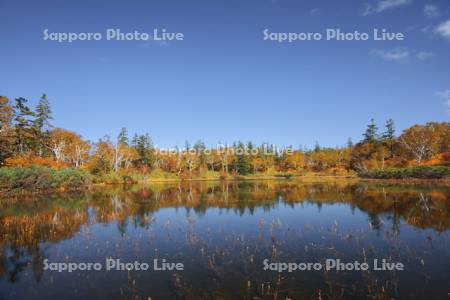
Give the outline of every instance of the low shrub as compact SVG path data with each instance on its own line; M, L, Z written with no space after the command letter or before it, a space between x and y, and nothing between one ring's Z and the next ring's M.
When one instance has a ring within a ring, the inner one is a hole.
M213 180L220 179L221 174L220 173L220 172L208 170L205 172L204 173L202 178L207 179Z
M176 174L164 171L158 168L157 168L153 170L152 171L150 174L149 179L154 180L159 180L174 179L178 179L178 177Z
M95 182L97 183L114 184L118 184L123 183L123 179L121 175L115 172L111 172L104 174L95 176Z
M295 174L291 173L283 172L279 172L273 175L276 177L282 178L289 179L295 176Z
M397 168L375 169L364 171L357 174L363 178L386 179L407 179L411 178L424 179L439 179L443 178L450 177L450 167L442 166L416 166L418 167L402 168Z
M37 190L59 188L77 188L88 185L90 181L90 177L89 174L81 170L70 168L59 169L59 170L51 168L39 166L32 166L28 167L8 167L0 168L0 190L15 190L19 189L30 190Z

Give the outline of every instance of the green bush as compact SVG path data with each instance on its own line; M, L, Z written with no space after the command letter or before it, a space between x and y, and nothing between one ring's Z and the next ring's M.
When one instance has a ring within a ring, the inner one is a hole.
M94 180L95 180L96 183L116 184L118 184L123 183L123 179L121 175L115 172L111 171L112 172L109 172L100 176L95 176Z
M152 180L172 179L178 179L178 177L176 174L168 172L162 170L157 168L152 171L149 177Z
M32 166L34 167L22 167L0 168L0 190L15 190L19 189L34 190L57 188L76 188L84 186L90 182L90 178L89 174L83 171L71 168L62 169L58 170L46 167Z
M277 173L273 176L287 179L290 179L295 176L295 174L284 172L279 172Z
M366 171L360 172L358 175L363 178L384 179L407 179L411 178L424 179L439 179L443 178L450 177L450 167L440 166L416 166L418 167L404 168L396 168L378 169L374 169Z

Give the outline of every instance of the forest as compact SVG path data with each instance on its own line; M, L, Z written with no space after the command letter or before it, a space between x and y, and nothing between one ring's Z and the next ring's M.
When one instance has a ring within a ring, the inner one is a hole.
M415 124L397 134L393 120L389 119L380 127L371 119L358 143L353 143L350 138L343 146L331 147L321 147L318 142L313 149L291 146L283 147L284 151L277 151L276 146L269 143L257 144L250 142L236 141L231 144L208 148L201 139L192 144L187 141L183 148L175 147L169 151L155 147L149 133L129 135L125 127L114 137L106 136L96 141L86 140L78 133L52 125L53 119L51 105L44 93L34 108L30 107L27 99L21 97L11 100L4 96L0 96L0 189L27 187L45 188L69 185L81 185L87 182L106 183L139 182L149 180L230 179L236 178L240 179L264 177L287 177L313 175L356 176L374 178L441 178L450 176L450 122L429 122L425 124Z

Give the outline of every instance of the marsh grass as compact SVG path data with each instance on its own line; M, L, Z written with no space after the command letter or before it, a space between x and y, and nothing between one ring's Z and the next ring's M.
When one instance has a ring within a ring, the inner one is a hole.
M70 168L57 169L45 167L31 166L33 167L22 167L0 168L0 191L11 191L32 189L33 190L60 189L70 189L84 187L89 185L91 178L89 174L81 170Z

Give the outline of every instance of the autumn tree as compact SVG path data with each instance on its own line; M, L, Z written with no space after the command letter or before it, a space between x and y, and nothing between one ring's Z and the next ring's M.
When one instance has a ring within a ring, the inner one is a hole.
M112 169L116 172L123 168L127 169L131 167L132 162L138 158L138 154L136 150L128 145L128 136L126 128L122 128L118 136L115 144L111 145L113 150L112 165Z
M439 123L431 122L427 124L433 124L431 125L435 127L434 133L434 137L436 141L434 144L433 154L440 153L449 152L450 150L450 122L445 122Z
M220 163L222 169L222 173L227 174L229 171L229 166L232 160L232 156L230 154L230 150L228 146L229 145L223 145L220 141L217 149L217 153L219 157Z
M310 168L315 171L325 171L325 170L338 167L343 161L343 157L340 149L336 148L337 149L331 148L323 148L318 151L315 150L308 153L306 159L308 163Z
M182 152L182 156L183 164L187 170L188 172L189 178L192 178L193 172L195 168L199 165L199 157L195 149L190 147L190 143L186 140L184 149Z
M114 163L114 150L111 142L109 136L106 136L94 144L93 152L89 159L88 168L92 173L97 175L101 174L105 174L111 171Z
M396 147L398 143L395 137L395 129L393 120L389 118L386 122L386 130L380 135L378 135L378 128L373 119L371 121L363 135L363 139L360 143L356 144L351 153L350 166L359 171L374 168L385 168L388 160L394 157Z
M415 125L403 131L402 136L401 134L400 139L410 155L415 159L418 165L421 165L423 161L431 155L432 147L432 133L429 127L419 125Z
M361 142L355 145L351 154L351 158L350 162L351 168L357 171L365 171L372 167L373 167L372 161L375 153L376 153L376 148L373 143Z
M351 152L350 159L350 167L355 170L360 171L367 170L373 168L379 168L383 169L386 165L386 161L389 155L386 147L381 142L377 141L373 142L368 142L362 141L354 146Z
M306 161L305 154L298 150L291 153L283 152L281 163L284 171L289 171L291 170L296 172L300 171L306 167Z
M259 146L252 143L235 142L232 146L220 144L216 149L207 148L204 142L199 139L192 148L188 142L182 152L177 147L175 152L167 155L155 148L149 134L135 135L130 141L126 128L122 128L118 135L112 141L108 136L93 144L84 140L77 133L59 128L53 128L51 124L52 112L47 96L43 94L34 111L28 106L28 101L24 98L16 98L13 104L5 97L0 97L0 166L19 166L42 165L59 168L69 166L77 168L85 167L95 174L103 174L113 171L134 170L147 174L156 168L185 177L202 176L205 170L221 171L221 175L234 174L246 175L250 173L299 172L306 169L321 172L336 172L342 169L362 171L373 168L404 167L411 163L433 165L450 165L450 122L430 122L423 125L415 125L403 131L399 137L396 136L394 122L391 118L386 121L384 130L379 136L377 126L372 118L360 142L355 144L349 139L346 147L321 147L317 141L313 150L298 150L287 153L278 153L277 147L266 142Z
M422 165L423 161L429 158L433 155L446 150L449 149L450 137L449 139L450 131L450 123L442 123L430 122L424 125L415 125L403 131L402 135L400 136L400 140L411 157L413 157L418 165Z
M76 168L82 167L87 160L89 155L90 145L88 142L83 140L81 136L71 131L59 128L54 128L50 133L49 144L49 148L53 154L56 161L68 163L69 164Z
M209 168L211 171L215 171L218 166L219 168L220 164L220 157L218 149L210 149L210 153L207 155L206 156L206 163Z

